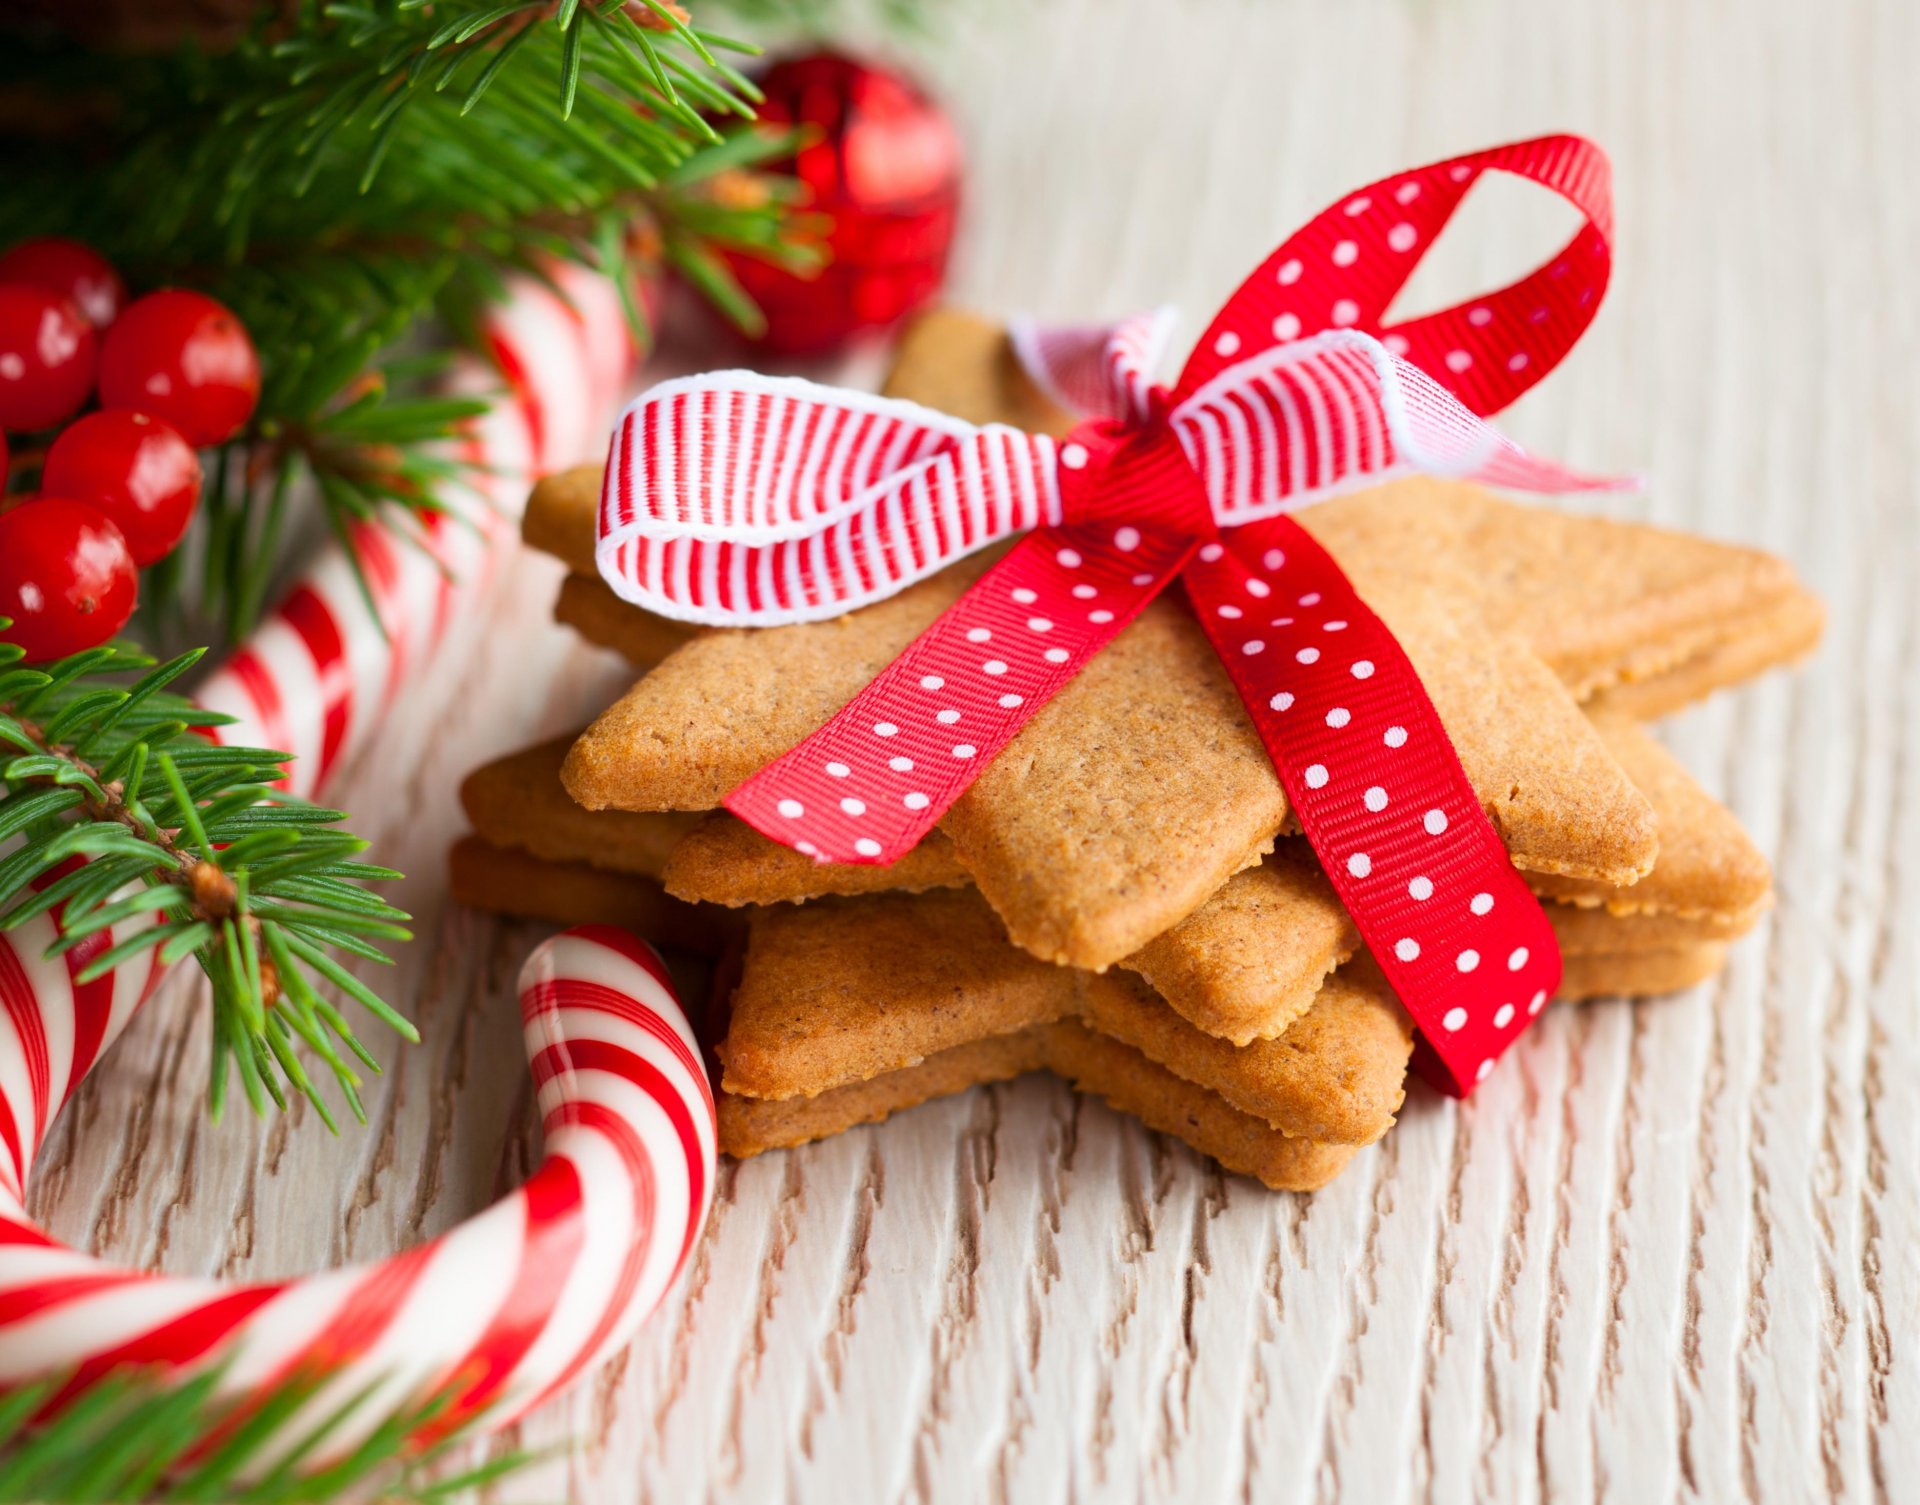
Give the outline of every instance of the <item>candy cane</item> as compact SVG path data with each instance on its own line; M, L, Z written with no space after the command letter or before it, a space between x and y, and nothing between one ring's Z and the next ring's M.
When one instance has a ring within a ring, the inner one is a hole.
M512 394L473 423L460 449L474 467L476 497L444 497L448 515L421 514L418 543L401 538L380 523L356 524L350 531L352 553L338 543L328 546L257 630L197 692L202 704L237 718L221 735L227 740L293 753L285 787L309 797L326 782L382 717L408 679L441 642L463 606L482 592L534 477L597 452L634 355L617 294L607 279L568 265L553 272L568 301L532 278L517 278L506 301L489 315L483 330L496 365L463 356L457 360L446 387L457 396L497 393L504 381ZM378 620L368 614L359 577L373 598Z
M704 1223L712 1195L716 1148L715 1108L697 1045L656 952L615 927L581 927L541 944L523 967L519 986L524 1042L546 1133L544 1161L520 1189L437 1240L380 1262L274 1283L239 1285L121 1269L55 1242L24 1212L24 1174L54 1113L138 1002L151 972L122 966L91 999L60 960L43 959L57 928L43 916L0 943L0 1121L9 1140L0 1178L0 1385L71 1373L75 1389L119 1364L163 1365L189 1371L224 1361L219 1393L234 1399L301 1372L327 1378L284 1432L289 1444L363 1388L371 1393L327 1449L343 1451L392 1410L429 1393L454 1392L437 1428L484 1412L501 1425L555 1394L625 1342L671 1287Z
M369 1384L359 1423L331 1434L324 1455L337 1456L396 1404L453 1388L436 1428L482 1413L500 1425L563 1388L624 1341L669 1288L704 1223L711 1196L715 1146L714 1106L696 1046L655 953L609 926L573 931L537 950L521 977L525 1041L546 1128L546 1160L521 1190L432 1244L380 1263L277 1284L237 1286L119 1270L52 1240L25 1215L27 1175L53 1117L159 981L162 969L152 951L82 985L77 974L114 941L105 931L61 958L49 958L58 916L39 917L0 940L0 1386L49 1375L72 1375L72 1391L122 1363L190 1369L223 1362L222 1393L235 1399L306 1369L329 1376L302 1415L316 1420ZM487 326L499 371L467 358L456 364L449 391L511 391L472 425L461 452L478 466L477 499L452 518L424 517L426 551L368 524L351 535L380 617L370 621L346 550L327 548L254 635L199 691L203 704L237 717L226 738L294 752L288 787L307 795L327 780L487 582L532 478L593 448L632 359L615 293L606 280L563 267L555 275L571 303L527 278Z

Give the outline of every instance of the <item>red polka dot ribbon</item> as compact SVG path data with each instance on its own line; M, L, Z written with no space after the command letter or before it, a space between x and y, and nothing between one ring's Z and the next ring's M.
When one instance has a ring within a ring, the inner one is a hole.
M735 371L665 383L642 396L616 427L600 512L599 567L620 595L662 615L714 625L763 626L824 619L886 597L1000 537L1027 535L823 728L742 784L725 803L758 830L822 861L890 863L911 849L1029 718L1177 576L1246 703L1302 825L1372 951L1422 1031L1417 1064L1446 1091L1467 1093L1557 988L1561 958L1541 909L1509 862L1405 653L1327 553L1284 513L1315 499L1420 471L1543 493L1616 486L1524 452L1482 421L1553 369L1592 320L1607 281L1611 227L1608 163L1592 142L1553 135L1387 177L1331 205L1259 266L1214 318L1171 390L1150 381L1169 320L1138 317L1108 328L1015 329L1016 351L1043 389L1088 418L1061 442L996 425L976 427L911 404ZM1557 255L1514 285L1419 318L1386 325L1386 310L1476 178L1495 169L1550 187L1581 211L1584 223Z

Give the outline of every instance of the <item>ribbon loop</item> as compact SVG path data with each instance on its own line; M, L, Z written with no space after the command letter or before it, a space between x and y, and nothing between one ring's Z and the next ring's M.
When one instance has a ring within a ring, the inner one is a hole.
M622 598L662 616L714 625L761 626L821 620L887 597L989 543L1059 519L1053 440L997 424L977 427L918 406L793 380L734 371L660 384L631 405L615 428L602 490L595 555L602 575Z
M1345 329L1372 334L1452 391L1472 414L1500 411L1551 370L1576 343L1596 312L1608 281L1612 232L1610 168L1604 151L1583 137L1560 134L1514 143L1386 177L1341 198L1296 232L1242 283L1201 337L1176 387L1182 397L1197 391L1233 363L1322 330ZM1403 323L1384 325L1387 310L1475 181L1495 169L1547 187L1579 209L1585 222L1560 252L1531 274L1506 288Z
M1142 423L1150 416L1153 389L1152 372L1163 354L1174 324L1173 310L1165 308L1102 326L1043 326L1023 317L1012 321L1009 332L1014 351L1029 377L1058 405L1075 414Z
M1342 491L1412 473L1444 475L1546 494L1611 489L1633 484L1631 478L1589 476L1527 452L1469 411L1450 390L1369 334L1332 330L1237 362L1179 403L1170 421L1211 500L1213 516L1224 529L1271 517Z

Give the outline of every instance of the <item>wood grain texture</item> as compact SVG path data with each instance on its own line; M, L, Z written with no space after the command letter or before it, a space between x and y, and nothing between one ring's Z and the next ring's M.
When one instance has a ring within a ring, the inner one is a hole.
M973 187L957 290L982 308L1096 316L1177 300L1188 333L1280 235L1343 190L1399 166L1553 127L1591 131L1615 153L1622 229L1614 292L1579 353L1508 418L1520 439L1589 468L1645 467L1655 484L1618 512L1787 551L1834 608L1828 643L1810 669L1696 709L1663 733L1777 860L1781 903L1717 982L1675 1002L1555 1008L1466 1109L1416 1091L1397 1130L1314 1199L1269 1194L1041 1079L980 1091L820 1145L730 1168L681 1296L621 1359L520 1429L524 1443L574 1442L502 1496L587 1501L1894 1500L1920 1489L1920 771L1920 412L1913 377L1920 346L1920 9L1903 0L1574 0L1350 0L1349 4L991 0L962 8L930 71L967 126ZM524 560L501 585L493 632L456 643L340 793L406 884L421 930L394 983L425 1035L371 1095L372 1126L333 1145L308 1114L270 1125L202 1122L206 1032L189 989L156 1002L61 1121L40 1170L36 1208L62 1236L147 1267L259 1277L382 1253L449 1225L510 1185L528 1163L529 1104L511 1018L513 975L535 932L446 908L439 878L459 774L482 758L574 722L618 684L618 669L544 623L555 572ZM1503 279L1547 246L1558 221L1515 195L1469 214L1420 281L1434 293Z

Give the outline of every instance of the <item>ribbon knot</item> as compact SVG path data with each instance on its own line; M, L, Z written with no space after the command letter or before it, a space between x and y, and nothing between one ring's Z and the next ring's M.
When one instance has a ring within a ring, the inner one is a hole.
M723 626L766 626L828 618L890 595L1000 537L1025 536L828 724L731 792L726 807L764 833L822 861L891 863L917 843L1025 723L1177 576L1259 732L1302 830L1423 1036L1417 1062L1448 1091L1467 1092L1558 987L1560 955L1542 911L1511 865L1406 654L1328 554L1286 513L1318 498L1422 470L1548 493L1611 485L1523 452L1481 420L1548 373L1587 327L1607 282L1611 220L1606 159L1589 141L1552 135L1392 175L1331 205L1265 260L1217 313L1170 389L1151 379L1170 327L1165 313L1095 328L1013 327L1014 349L1036 384L1083 420L1064 441L960 421L918 406L735 371L665 383L640 397L615 430L601 505L598 564L620 596L666 616ZM1396 325L1384 322L1391 302L1474 181L1495 168L1549 187L1583 211L1584 224L1550 262L1506 288Z
M1103 539L1124 554L1137 547L1143 533L1153 531L1198 542L1218 535L1211 501L1170 422L1171 407L1162 400L1137 424L1110 418L1087 420L1073 429L1060 446L1060 514L1062 527L1103 531Z

